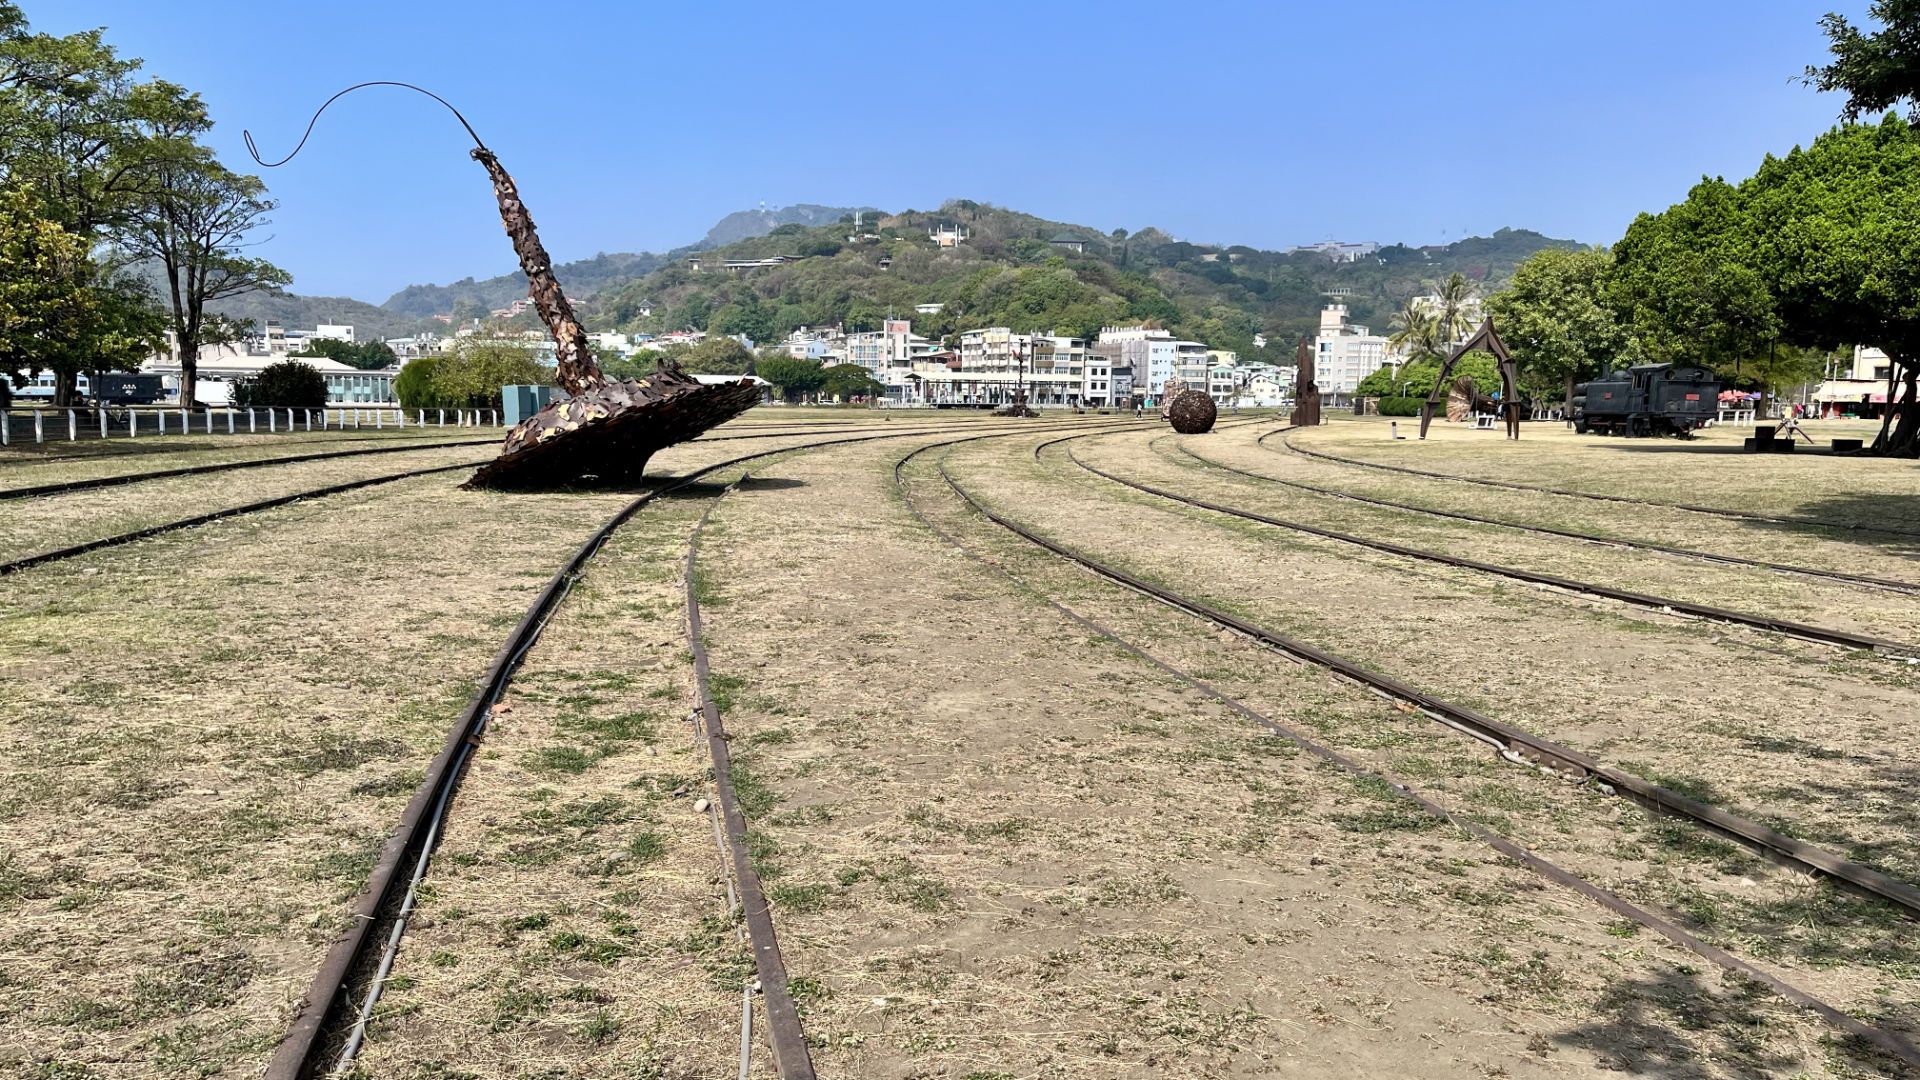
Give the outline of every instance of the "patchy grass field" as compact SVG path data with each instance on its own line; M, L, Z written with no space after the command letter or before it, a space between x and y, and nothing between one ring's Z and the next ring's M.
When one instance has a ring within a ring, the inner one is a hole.
M1919 879L1914 677L1906 665L1442 568L1186 508L1117 487L1036 446L1062 417L1012 426L981 416L765 408L713 434L814 433L679 447L656 459L663 475L751 452L874 432L902 437L760 461L747 485L721 496L737 468L641 512L588 567L509 689L461 791L360 1062L362 1077L721 1077L736 1073L742 986L753 966L730 913L704 746L694 741L680 563L692 525L716 497L697 583L750 839L820 1075L896 1078L1651 1075L1861 1077L1897 1068L1781 1000L1508 861L1397 797L1405 784L1885 1029L1920 1037L1920 960L1910 922L1607 796L1509 765L1433 723L1074 569L965 510L935 464L999 511L1087 553L1887 869ZM0 1074L58 1077L257 1076L428 761L498 645L556 564L630 494L497 495L457 491L460 470L222 522L8 577L0 627ZM1231 419L1203 438L1114 430L1070 445L1101 469L1271 515L1484 559L1903 638L1920 638L1920 600L1361 507L1204 467L1195 457L1401 501L1920 580L1894 538L1770 527L1402 476L1303 458ZM1899 523L1920 482L1885 462L1709 452L1578 441L1530 425L1518 447L1447 428L1427 444L1389 444L1373 422L1341 422L1295 436L1300 445L1440 471L1692 502L1737 489L1740 509ZM7 505L0 547L18 554L329 482L485 456L481 447L280 466ZM1169 663L1357 760L1363 774L1329 766L1054 610L1065 603ZM215 444L126 461L0 462L0 486L217 460L271 451ZM1016 434L921 454L905 474L911 503L1017 580L998 576L919 524L893 483L892 464L914 447L993 431Z

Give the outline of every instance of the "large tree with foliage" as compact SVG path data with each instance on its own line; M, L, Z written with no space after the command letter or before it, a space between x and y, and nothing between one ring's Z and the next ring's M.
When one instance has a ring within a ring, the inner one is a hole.
M826 380L826 371L815 361L786 357L771 357L758 361L755 373L773 386L785 400L792 402L801 399L803 395L819 390Z
M844 363L825 368L819 390L823 395L848 402L857 397L876 398L885 393L885 386L873 377L868 369L858 364Z
M1807 81L1821 90L1847 94L1841 116L1849 121L1881 112L1904 102L1910 105L1920 101L1920 0L1876 0L1869 7L1869 15L1883 27L1870 33L1854 26L1845 16L1830 13L1820 20L1829 38L1831 58L1826 65L1810 65L1806 70Z
M754 353L732 338L710 334L684 352L672 355L686 372L696 374L744 375L754 371Z
M471 337L459 338L447 353L436 360L428 372L434 397L446 407L483 408L502 408L502 387L509 385L549 385L554 382L555 370L538 362L532 349L517 342Z
M159 345L165 323L137 279L112 273L91 258L88 239L40 213L40 199L22 188L0 192L0 372L31 378L46 370L55 374L55 406L72 405L79 375L134 368Z
M272 263L244 254L248 234L267 223L267 214L274 208L258 178L233 173L204 153L182 154L166 164L149 196L137 204L118 234L123 249L156 265L162 274L162 289L170 307L176 356L181 368L180 404L191 408L200 348L237 340L245 326L209 310L209 304L255 291L277 289L292 281L289 274Z
M1806 347L1829 348L1857 342L1883 349L1893 361L1888 400L1900 399L1876 445L1882 451L1912 456L1920 447L1920 407L1916 407L1916 376L1920 374L1920 130L1891 114L1878 124L1845 124L1781 158L1769 158L1742 187L1754 264L1774 295L1787 340Z
M1487 298L1486 308L1519 368L1522 382L1533 390L1562 389L1570 411L1573 385L1598 376L1610 368L1631 363L1635 357L1632 338L1608 301L1607 286L1614 260L1610 251L1600 248L1583 251L1544 249L1520 264L1506 288Z
M1782 332L1773 298L1754 258L1753 238L1741 190L1719 179L1705 179L1690 191L1686 200L1659 214L1640 214L1614 249L1615 267L1609 278L1608 299L1630 326L1639 349L1651 360L1712 366L1735 363L1768 347Z

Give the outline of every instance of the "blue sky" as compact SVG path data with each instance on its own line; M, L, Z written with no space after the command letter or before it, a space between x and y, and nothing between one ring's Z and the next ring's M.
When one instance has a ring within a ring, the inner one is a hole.
M342 0L302 5L240 0L23 0L35 28L58 33L97 26L152 73L200 90L218 124L212 140L228 164L252 170L240 133L250 127L270 161L291 148L312 109L341 86L371 78L416 81L455 102L515 175L556 260L688 244L729 211L797 202L926 209L962 196L1105 229L1158 226L1186 240L1276 247L1328 238L1436 243L1511 225L1602 244L1616 239L1635 213L1676 202L1703 173L1736 177L1832 125L1841 103L1798 84L1799 71L1825 54L1818 16L1835 9L1858 19L1865 0L1614 0L1601 4L1542 2L1150 3L710 3ZM366 90L333 106L300 158L264 175L281 206L258 250L295 274L295 292L381 300L402 285L506 273L514 264L481 169L466 158L463 132L437 105L401 91Z

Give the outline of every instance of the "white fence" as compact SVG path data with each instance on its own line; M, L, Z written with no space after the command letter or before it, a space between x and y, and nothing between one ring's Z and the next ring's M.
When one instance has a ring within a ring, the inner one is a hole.
M136 407L76 409L35 408L0 410L0 447L17 442L77 441L82 438L133 438L174 434L249 434L303 431L499 427L499 412L491 409L403 409L395 407L342 407L316 409L207 407L198 410Z

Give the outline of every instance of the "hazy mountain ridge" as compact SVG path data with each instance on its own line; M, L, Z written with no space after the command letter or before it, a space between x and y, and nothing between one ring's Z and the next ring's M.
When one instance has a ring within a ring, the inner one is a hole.
M1526 256L1544 247L1584 247L1520 228L1423 248L1394 244L1356 263L1340 264L1316 254L1184 242L1150 225L1130 235L1056 221L968 200L951 200L937 211L890 214L875 210L807 204L735 212L719 220L698 243L663 253L607 253L556 265L555 274L593 324L633 326L632 312L641 302L676 301L686 289L677 268L689 253L711 251L724 257L753 258L789 253L803 241L837 247L848 231L839 221L858 209L870 215L862 228L888 234L877 247L901 254L926 244L927 226L948 223L968 228L972 239L940 260L942 268L925 277L903 264L891 287L857 289L891 305L945 297L946 276L989 266L1016 267L1053 253L1045 241L1063 230L1084 237L1087 257L1121 272L1145 273L1173 301L1197 310L1216 303L1238 308L1273 333L1308 332L1329 292L1338 289L1358 320L1383 325L1389 309L1424 281L1458 269L1487 286L1500 282ZM223 314L302 329L323 322L351 323L362 338L390 337L447 327L433 315L481 316L527 295L525 278L515 271L484 279L466 278L444 285L408 285L378 305L352 298L255 293L213 306ZM865 284L852 266L833 274L836 289ZM831 256L821 269L845 260Z
M847 214L864 213L878 216L881 212L873 207L832 207L815 204L795 204L770 210L763 208L735 212L726 216L708 230L695 249L704 250L766 235L781 225L796 224L812 227L834 223Z

